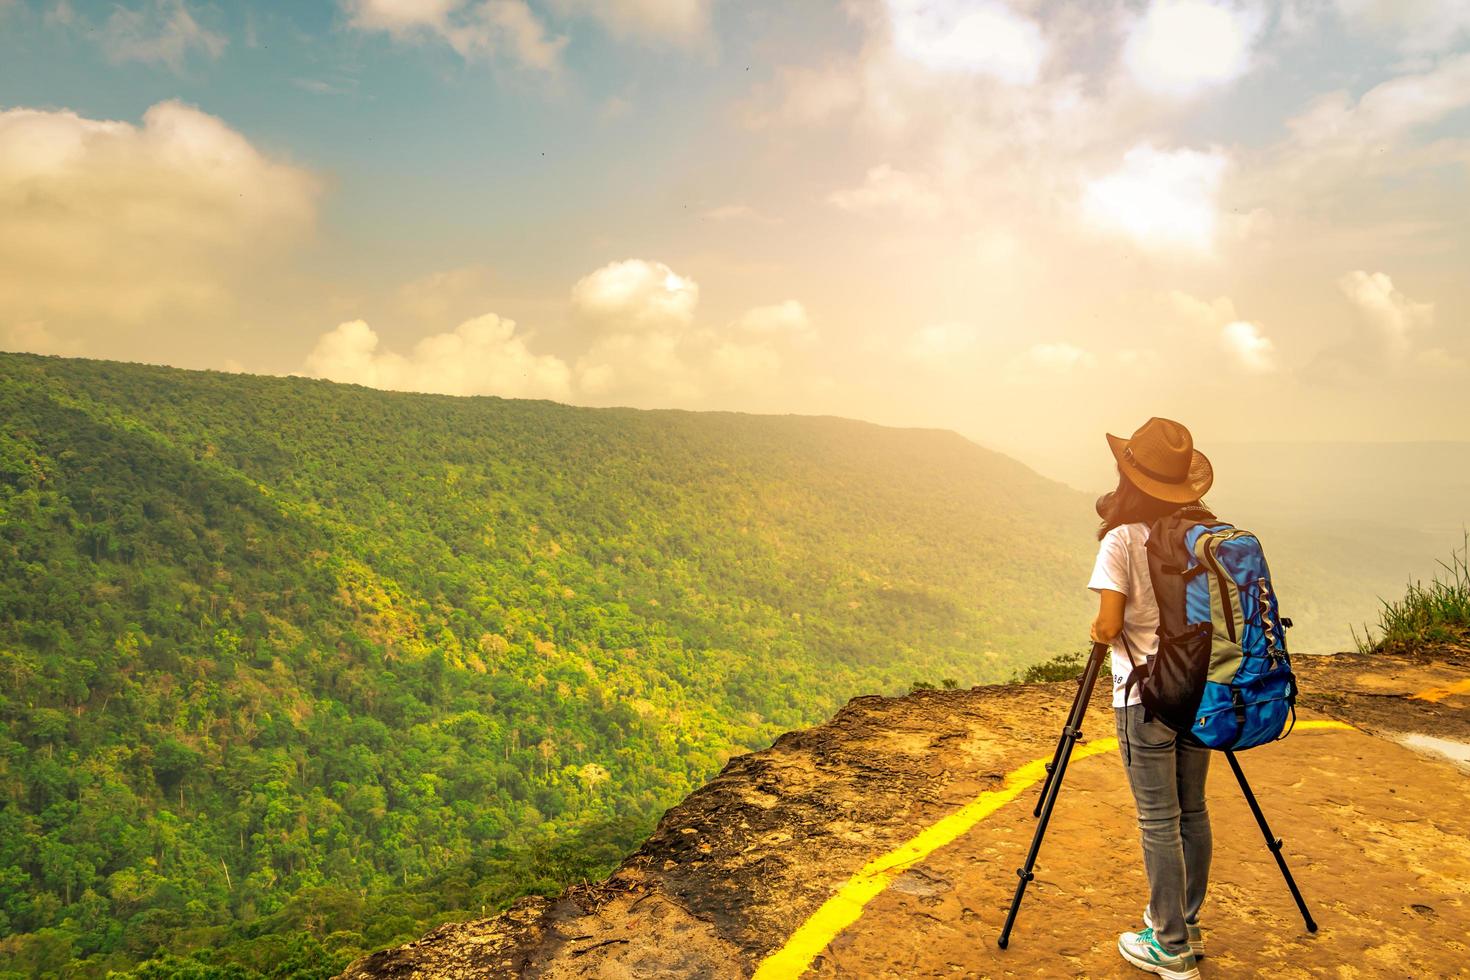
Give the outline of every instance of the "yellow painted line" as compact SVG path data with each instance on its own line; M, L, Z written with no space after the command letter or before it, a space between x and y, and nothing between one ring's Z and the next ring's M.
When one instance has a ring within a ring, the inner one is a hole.
M1411 695L1410 699L1424 700L1437 703L1453 695L1470 693L1470 679L1465 679L1446 686L1427 689Z
M896 848L870 862L852 876L790 936L784 945L767 956L756 969L753 980L791 980L800 976L839 933L858 920L867 904L884 891L899 874L928 857L935 850L951 843L1016 797L1044 780L1051 755L1034 760L1006 774L1001 788L983 792L962 807L932 824ZM1117 749L1118 739L1110 737L1078 744L1071 753L1071 762ZM1305 720L1298 722L1294 731L1355 730L1353 725L1333 720Z

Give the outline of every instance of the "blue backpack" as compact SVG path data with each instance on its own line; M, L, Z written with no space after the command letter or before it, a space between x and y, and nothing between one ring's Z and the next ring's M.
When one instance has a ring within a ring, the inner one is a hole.
M1288 716L1294 726L1297 686L1286 649L1285 630L1292 622L1282 618L1261 544L1254 534L1222 522L1202 506L1188 506L1152 524L1147 547L1149 572L1160 614L1158 653L1129 677L1129 687L1139 683L1141 699L1148 712L1190 739L1211 749L1242 750L1289 735Z

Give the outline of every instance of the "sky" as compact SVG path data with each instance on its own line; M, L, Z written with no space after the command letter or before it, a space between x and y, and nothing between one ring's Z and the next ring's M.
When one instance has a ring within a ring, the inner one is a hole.
M1078 485L1097 485L1111 469L1101 432L1129 433L1152 414L1186 421L1200 444L1264 440L1452 440L1470 436L1470 4L1462 0L841 0L353 0L246 4L184 0L0 0L0 349L326 378L392 389L545 398L578 404L845 415L892 425L948 427Z

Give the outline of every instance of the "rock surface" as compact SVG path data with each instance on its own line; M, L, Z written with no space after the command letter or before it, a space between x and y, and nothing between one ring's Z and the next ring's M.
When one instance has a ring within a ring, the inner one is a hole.
M514 977L747 977L858 869L1003 780L1005 772L1050 753L1075 687L1064 683L918 692L903 698L857 697L825 725L784 735L766 750L733 759L717 777L666 814L650 838L604 882L572 888L556 899L526 898L495 918L443 925L414 943L368 955L349 966L343 978ZM1202 975L1351 976L1448 976L1464 968L1470 921L1470 782L1453 761L1398 742L1416 731L1458 743L1470 742L1470 652L1450 648L1415 658L1297 657L1305 717L1337 717L1363 730L1303 733L1240 757L1322 929L1306 933L1226 765L1213 767L1210 790L1217 845L1207 923L1212 952L1202 963ZM1136 926L1145 895L1132 803L1115 753L1108 752L1071 767L1009 951L994 944L1032 829L1032 790L897 877L810 965L818 976L1130 976L1115 952L1116 932ZM1098 690L1083 729L1094 739L1114 734L1105 690Z

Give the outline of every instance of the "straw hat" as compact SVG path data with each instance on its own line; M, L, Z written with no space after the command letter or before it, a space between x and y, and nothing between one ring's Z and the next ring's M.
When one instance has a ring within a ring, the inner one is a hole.
M1156 417L1150 419L1127 439L1108 434L1107 439L1123 475L1147 494L1160 500L1184 504L1199 500L1212 484L1213 472L1209 460L1194 447L1191 435L1186 427L1175 421Z

